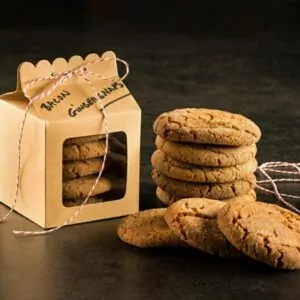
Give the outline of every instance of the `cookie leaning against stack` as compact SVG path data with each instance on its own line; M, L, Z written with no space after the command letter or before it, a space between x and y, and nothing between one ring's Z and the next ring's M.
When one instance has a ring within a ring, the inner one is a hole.
M98 135L83 137L71 138L65 141L63 148L63 202L65 206L74 206L82 204L85 199L89 194L103 165L103 157L105 153L105 138ZM126 161L126 156L117 154L109 150L107 159L104 166L104 172L91 194L88 203L95 203L103 201L103 197L106 193L111 192L114 186L114 180L118 176L112 176L112 167L117 160L119 164L121 155L123 158L123 166ZM114 142L115 138L109 138L109 144Z
M254 190L256 183L255 173L257 166L256 156L257 150L256 144L262 135L258 126L252 121L244 116L224 111L200 108L185 108L163 113L156 118L153 125L153 130L157 136L155 141L156 149L151 157L152 171L152 178L157 187L156 193L158 199L166 205L170 204L182 198L199 197L220 200L229 200L235 197L250 193L256 198Z

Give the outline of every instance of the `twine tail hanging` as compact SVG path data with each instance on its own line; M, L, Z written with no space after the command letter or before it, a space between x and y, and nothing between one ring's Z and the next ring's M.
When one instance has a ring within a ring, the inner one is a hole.
M100 179L104 170L108 152L108 141L109 137L108 120L104 105L98 95L97 89L89 78L89 76L94 76L99 78L102 80L115 81L122 81L129 75L129 66L127 62L119 58L115 58L125 66L125 74L121 77L112 77L108 78L96 73L89 71L88 68L90 65L108 60L112 60L114 58L100 58L94 61L85 63L73 70L56 74L52 74L46 77L42 77L28 83L23 88L23 92L25 96L29 101L25 110L23 119L21 123L20 134L18 142L18 165L16 191L14 199L10 209L0 220L0 222L5 222L15 208L20 189L21 158L21 150L22 140L26 119L30 108L34 101L42 99L51 95L56 89L58 87L66 81L74 76L81 76L89 86L98 101L96 104L103 116L103 123L105 138L105 149L103 157L103 162L97 177L87 196L83 202L74 213L67 218L61 225L47 230L27 231L13 230L14 235L24 236L43 235L54 232L71 223L85 206L90 198ZM44 80L50 80L53 82L49 89L45 90L33 97L29 95L28 91L30 87Z
M272 194L282 203L291 210L292 210L300 215L300 210L283 198L283 196L287 198L296 199L300 199L300 196L282 193L280 193L276 183L293 183L300 182L300 163L296 163L282 162L276 161L278 162L267 162L262 164L258 167L258 171L268 179L257 181L256 187L266 193ZM272 172L276 174L287 175L298 175L298 178L282 178L274 179L268 174ZM266 183L271 185L273 188L273 190L268 189L263 186ZM288 168L294 169L294 171L289 171Z

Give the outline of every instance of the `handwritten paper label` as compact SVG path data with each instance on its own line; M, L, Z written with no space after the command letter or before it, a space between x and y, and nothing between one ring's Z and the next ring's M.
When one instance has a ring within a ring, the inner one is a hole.
M45 110L50 111L61 103L66 97L71 95L69 91L63 90L63 91L56 96L56 97L51 100L49 100L41 104L40 107L42 109L47 109Z
M102 89L97 93L98 99L94 96L89 97L87 98L82 102L78 105L70 104L70 106L67 111L68 116L71 117L75 117L81 112L97 103L100 99L102 100L110 96L119 89L124 87L124 84L118 82L114 82L109 86ZM47 111L51 111L56 108L60 106L58 105L67 97L72 96L71 92L70 92L66 90L62 90L57 96L51 99L53 100L48 100L40 104L40 108Z

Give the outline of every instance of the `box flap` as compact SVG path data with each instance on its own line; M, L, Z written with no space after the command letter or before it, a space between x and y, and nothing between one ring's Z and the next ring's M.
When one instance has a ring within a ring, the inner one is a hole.
M56 58L52 64L46 60L41 60L35 65L26 61L18 67L18 75L16 91L0 96L5 101L20 100L28 101L28 97L33 100L33 105L39 115L49 121L55 121L70 120L80 118L84 118L101 117L99 102L101 101L106 109L107 113L111 114L135 110L141 110L122 80L118 77L117 60L115 53L111 51L107 51L100 56L97 54L89 54L84 59L80 56L73 56L68 61L63 58Z

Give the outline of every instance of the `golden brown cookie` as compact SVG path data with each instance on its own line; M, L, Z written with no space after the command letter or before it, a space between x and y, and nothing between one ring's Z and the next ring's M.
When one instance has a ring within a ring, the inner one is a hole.
M104 138L104 136L100 135L93 135L89 136L84 136L80 137L70 138L66 140L65 139L64 145L79 144L87 143L91 142L95 142L99 141L99 140Z
M225 204L225 202L202 198L191 198L189 199L182 199L172 204L167 210L165 214L165 219L168 225L175 234L182 240L193 247L214 255L218 255L222 257L238 257L243 256L240 251L230 244L218 227L217 222L217 213Z
M128 216L122 219L119 224L117 228L117 233L120 239L124 242L131 245L142 248L167 247L173 247L186 245L170 230L164 218L166 210L165 208L159 208L157 209L151 209L139 212Z
M164 140L161 136L156 136L155 143L156 147L162 151L169 156L177 160L192 164L204 166L219 167L228 167L243 164L251 160L256 156L257 152L257 148L255 144L248 146L231 147L225 146L217 146L205 145L189 143L180 143L168 141Z
M105 139L101 139L101 140L94 142L89 142L80 144L80 143L65 145L63 148L63 160L65 161L80 160L84 160L103 156L105 153Z
M175 196L175 197L167 192L163 190L159 187L157 187L156 190L156 196L159 201L166 206L168 206L172 204L172 203L177 201L181 198Z
M96 181L97 175L90 175L92 176L88 176L74 179L63 182L63 198L68 199L75 199L82 198L88 196L89 193L92 187L95 183ZM102 176L98 182L91 196L96 196L94 195L102 194L111 190L112 186L112 182L108 179Z
M84 198L70 199L63 199L63 205L67 207L79 206L82 205L86 198L85 196ZM99 203L104 201L104 200L101 196L103 195L99 194L101 195L95 195L94 197L90 197L86 205L91 204Z
M259 128L254 122L242 115L219 110L199 108L182 108L160 114L154 122L153 129L156 134L169 141L194 143L201 144L225 145L232 146L248 146L258 142L261 136L261 132Z
M64 162L63 167L63 178L64 180L87 176L93 174L99 173L101 167L102 167L103 163L103 159L104 158L100 157L98 158L94 158L85 160L81 160ZM106 160L105 167L105 169L107 169L109 161L110 160Z
M168 206L172 204L177 201L182 199L182 197L178 197L174 196L163 190L159 187L157 187L156 190L156 195L159 201L160 201L166 206ZM252 201L256 201L256 193L254 189L252 189L247 193L243 195L221 200L218 201L234 201L243 199L244 200ZM211 199L214 200L218 200L216 199Z
M241 180L237 180L233 182L229 183L200 183L190 182L174 179L167 176L154 169L152 171L152 179L154 183L162 189L166 191L170 194L177 197L186 198L194 197L221 200L238 196L248 193L250 190L255 188L256 184L256 177L252 174L248 176Z
M230 167L202 167L183 162L176 160L171 157L167 155L158 148L151 156L151 163L154 168L160 172L172 178L186 181L191 182L216 183L220 183L231 182L242 179L255 172L257 168L257 162L255 158L243 164Z
M219 211L217 220L219 228L232 245L233 245L244 253L256 260L267 264L275 268L288 269L300 269L300 216L288 210L275 205L261 202L246 202L237 201L230 202Z

